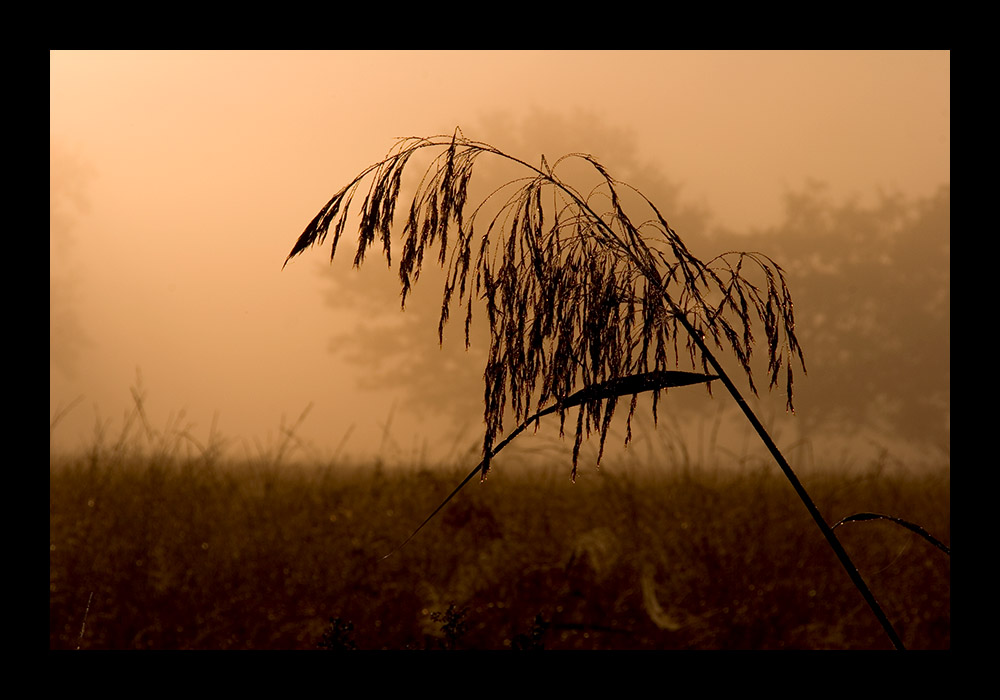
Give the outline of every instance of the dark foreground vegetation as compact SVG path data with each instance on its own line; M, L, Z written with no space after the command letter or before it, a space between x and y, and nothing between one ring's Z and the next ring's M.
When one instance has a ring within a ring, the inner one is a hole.
M226 464L204 456L191 460L94 454L50 465L50 649L888 649L888 639L786 481L773 466L737 473L695 470L636 470L609 464L570 483L563 470L505 468L499 462L485 484L472 483L408 545L387 559L380 559L410 533L467 471L352 469ZM910 650L950 648L950 556L906 529L886 521L847 523L836 531ZM912 474L878 468L850 475L814 473L802 476L829 523L863 511L886 513L919 524L946 544L951 543L949 470Z

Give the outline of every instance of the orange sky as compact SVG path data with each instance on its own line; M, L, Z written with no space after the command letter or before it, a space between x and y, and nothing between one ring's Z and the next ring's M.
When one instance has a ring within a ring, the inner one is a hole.
M516 119L533 110L593 116L631 133L646 158L683 186L684 197L708 205L717 224L740 229L778 223L783 193L814 177L827 182L834 197L871 193L879 187L921 197L950 181L950 54L946 52L83 52L53 51L50 59L52 163L66 156L84 164L86 206L73 214L68 244L53 240L52 272L74 279L73 306L90 340L73 378L54 367L50 371L50 415L82 396L52 436L61 448L91 442L96 415L121 421L140 367L153 426L162 429L182 409L195 437L204 442L214 417L238 454L277 442L280 422L292 423L310 402L314 407L298 433L320 451L332 452L353 425L348 453L379 452L379 429L398 395L358 390L352 368L326 350L337 323L351 323L324 305L316 255L280 270L293 241L332 193L387 151L397 136L449 133L458 124L471 139L492 140L476 129L488 115L507 114Z

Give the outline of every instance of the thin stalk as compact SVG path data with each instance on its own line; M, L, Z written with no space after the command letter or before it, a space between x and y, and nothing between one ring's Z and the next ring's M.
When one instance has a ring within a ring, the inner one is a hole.
M437 507L434 511L424 519L409 536L381 559L386 559L406 545L411 540L435 517L466 484L482 471L487 461L495 456L530 424L543 416L556 411L559 407L558 403L540 411L524 421L502 441L490 451L489 455L483 458L479 463Z
M427 516L407 538L381 559L384 560L399 550L417 535L429 521L433 519L471 479L484 470L489 461L531 424L552 413L579 405L587 401L632 393L638 393L668 386L680 386L713 381L717 376L692 373L667 371L642 374L585 388L542 409L526 419L489 452L438 506L434 511Z
M703 337L691 324L685 313L679 309L663 287L661 279L650 261L642 260L628 247L624 247L625 252L633 259L648 281L654 285L669 307L670 313L678 318L685 329L724 384L787 478L859 591L883 628L896 650L905 650L903 643L880 605L830 526L826 521L791 467L763 425L743 397L741 393L704 341ZM590 209L589 205L577 199L578 203L592 214L596 222L613 235L609 226ZM554 179L549 178L555 185L560 187L572 197L575 196Z
M883 610L832 529L826 521L791 467L767 431L703 339L690 323L685 314L676 307L668 296L664 295L671 309L691 336L720 379L770 452L821 531L855 585L882 626L896 650L905 650L903 643Z
M600 164L589 156L581 155L593 165L607 181L615 211L614 216L619 217L625 230L624 236L620 236L608 222L591 208L589 200L558 180L542 159L543 170L485 144L466 141L457 129L449 141L450 145L444 178L440 183L435 179L431 184L429 198L414 199L408 224L410 236L407 240L408 250L400 267L404 301L411 271L419 272L425 240L432 242L440 230L441 264L445 261L447 223L454 216L461 223L471 158L463 151L462 173L456 183L454 179L455 148L458 143L471 151L488 152L518 164L535 173L539 180L558 188L579 206L589 224L585 228L600 242L628 261L635 271L646 280L647 288L666 303L661 307L659 301L654 301L661 315L659 321L665 325L676 318L695 343L689 349L696 347L701 351L705 369L710 364L724 384L787 478L896 648L902 650L904 646L882 609L834 533L762 424L742 396L739 390L709 348L705 339L675 300L668 294L655 257L621 209L615 190L615 183ZM355 265L361 264L365 250L373 241L377 229L383 240L386 256L389 260L389 231L398 191L400 171L411 153L422 147L446 145L433 140L423 140L369 168L331 199L302 234L289 255L289 259L325 236L332 222L336 221L333 249L335 249L354 190L361 178L373 170L380 172L364 206L364 218ZM494 378L503 377L504 367L499 367L499 360L491 356L487 369L487 434L484 443L484 459L418 529L422 528L475 474L488 471L490 458L534 421L543 415L568 406L572 397L563 399L530 417L494 448L492 442L500 424L498 416L503 402L489 403L492 396L489 375L491 368L498 373ZM707 272L721 288L722 282L702 263L688 254L679 240L670 239L679 265L683 268L681 282L694 292L696 300L701 298L696 288L699 281L691 277L688 265L692 265L703 283ZM781 359L774 356L779 331L771 325L772 281L769 277L766 321L759 297L755 297L754 303L759 316L767 325L772 367ZM749 377L751 372L749 365L749 346L752 342L747 324L749 315L742 288L737 288L742 309L736 311L744 322L746 350L736 347ZM485 284L492 305L498 283L490 267L484 263ZM797 345L793 334L789 299L788 317L784 318L786 335L791 336L790 354ZM528 219L536 187L521 196L528 198L516 205L523 205ZM596 402L609 396L603 392L610 391L617 396L617 389L605 386L595 395L590 395L587 400ZM446 287L441 323L446 320L452 287ZM461 289L465 289L465 275L468 269L469 248L466 240ZM425 208L430 211L430 216L418 222L417 211ZM656 215L668 234L673 233L657 210ZM788 402L791 406L791 374L788 376ZM439 203L437 193L439 184L445 202ZM734 300L728 297L730 290L725 290L729 304L736 308ZM730 269L735 278L739 278L740 270L738 265L735 271ZM714 317L705 321L713 328L716 321ZM419 242L417 242L417 225L421 225ZM491 328L494 324L493 309L491 305ZM540 228L541 205L537 204ZM595 391L596 387L585 387L584 391ZM471 300L470 296L468 318L471 318ZM514 256L513 242L508 254ZM488 238L484 238L482 257ZM571 274L575 275L579 272L574 266ZM529 379L537 375L537 366ZM503 387L493 387L503 394ZM784 296L784 281L782 277L781 283ZM517 333L523 332L523 328L516 328ZM465 337L468 343L468 324ZM574 470L577 455L574 451ZM378 170L384 166L388 167L386 171ZM731 332L728 326L723 325L727 332ZM577 441L581 437L578 428ZM655 210L652 203L645 200ZM593 410L589 415L597 415Z

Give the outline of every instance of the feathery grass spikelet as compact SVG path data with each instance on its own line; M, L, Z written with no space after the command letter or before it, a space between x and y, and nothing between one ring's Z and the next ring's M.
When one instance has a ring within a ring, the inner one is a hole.
M401 139L383 160L368 167L331 199L300 235L285 262L324 240L333 226L333 255L357 188L368 175L373 178L362 207L355 266L363 263L366 250L379 238L388 264L392 263L390 236L403 171L413 155L424 149L442 149L428 166L412 198L402 233L403 246L398 268L403 306L423 264L425 248L438 245L437 261L447 271L438 326L440 340L454 303L465 306L465 332L468 345L474 297L483 299L492 339L484 375L484 478L508 407L519 424L549 403L574 394L582 386L575 425L574 474L583 434L598 431L602 452L618 396L639 392L611 390L612 383L670 371L686 358L692 369L709 369L687 327L719 347L730 346L746 375L752 392L757 393L750 364L755 337L751 326L761 324L767 342L769 386L776 386L784 367L788 409L792 409L792 356L805 368L794 330L793 308L781 268L761 253L727 253L707 263L694 256L658 210L641 193L614 179L593 155L577 153L534 167L487 144L466 138L458 129L451 136ZM475 159L486 153L525 167L529 175L499 187L468 214L468 191ZM597 183L586 196L558 177L559 167L571 161L582 162L596 174ZM639 225L626 213L624 195L636 196L652 216ZM502 203L475 241L476 221L493 199ZM654 418L659 389L653 382L638 391L654 391ZM563 400L560 413L562 423L569 405ZM607 211L599 211L602 201L611 203ZM750 267L763 282L750 278Z

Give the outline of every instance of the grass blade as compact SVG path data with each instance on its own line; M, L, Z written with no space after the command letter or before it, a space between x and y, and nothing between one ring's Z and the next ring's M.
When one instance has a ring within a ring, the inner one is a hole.
M712 381L717 376L678 371L662 371L639 374L591 385L573 394L564 400L542 409L524 421L490 452L489 459L496 455L531 423L562 408L572 407L588 401L673 387ZM473 478L483 470L488 460L484 458L420 524L407 538L382 558L382 561L398 551L417 535Z
M907 529L917 534L933 545L941 550L950 556L950 548L939 540L928 533L925 529L918 525L900 518L883 514L866 512L855 514L842 519L833 525L831 529L834 529L841 525L851 522L859 522L875 520L887 520Z

